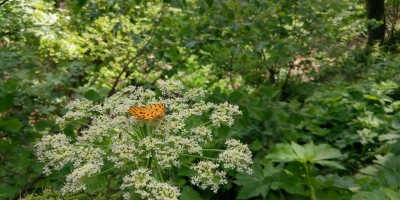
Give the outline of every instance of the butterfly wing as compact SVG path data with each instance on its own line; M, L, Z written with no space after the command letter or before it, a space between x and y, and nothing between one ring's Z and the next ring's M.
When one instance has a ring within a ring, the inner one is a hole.
M144 118L146 115L145 109L146 110L144 107L130 107L132 108L128 109L128 112L132 115L138 118Z
M163 104L150 104L145 106L146 112L145 110L145 115L144 119L146 120L153 119L155 118L164 116L165 109L165 105Z
M151 105L152 109L151 107L152 113L152 118L159 117L163 117L165 112L165 105L163 104L153 104Z
M152 119L157 117L161 117L164 116L165 110L165 105L163 104L150 104L143 107L132 107L129 109L128 110L129 113L138 118L140 118L146 120Z

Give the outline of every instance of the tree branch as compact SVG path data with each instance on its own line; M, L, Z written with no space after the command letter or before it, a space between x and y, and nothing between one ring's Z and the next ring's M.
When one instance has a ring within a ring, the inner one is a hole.
M111 89L108 94L107 97L109 97L113 94L114 94L119 81L120 81L121 76L125 73L126 73L129 68L129 65L133 62L145 51L147 46L154 36L155 29L156 29L160 22L165 12L163 11L162 11L158 19L158 20L155 21L155 25L154 26L150 32L150 37L146 43L144 45L137 53L136 55L125 64L123 68L116 78Z
M281 94L280 96L281 100L284 100L285 96L287 92L286 90L288 85L289 77L290 79L291 72L295 66L293 62L290 62L289 67L289 69L286 75L285 81L284 82L281 88Z
M107 96L109 97L113 94L114 94L116 87L118 84L122 75L127 72L128 69L130 64L136 60L145 50L147 45L148 45L152 38L152 36L137 53L137 54L124 65L122 70L121 71L118 75L115 81L114 82L112 87Z
M183 64L186 60L196 52L198 51L193 51L195 52L190 53L184 58L179 62L173 66L172 67L170 70L165 71L156 79L150 84L152 85L156 83L156 82L164 76L166 76L166 75L174 73L175 70L176 72L176 68L180 65Z
M20 193L15 194L14 197L10 198L13 200L17 200L21 198L19 197L24 197L28 192L38 181L42 179L44 175L42 174L37 175L39 176L34 177L31 181L27 183L20 189Z

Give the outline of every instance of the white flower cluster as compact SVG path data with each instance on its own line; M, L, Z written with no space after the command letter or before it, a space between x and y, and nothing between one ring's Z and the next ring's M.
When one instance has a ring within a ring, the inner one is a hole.
M94 175L102 172L103 163L107 160L114 164L114 169L126 173L132 170L132 174L124 179L123 189L128 189L131 185L135 192L144 198L165 199L176 199L179 195L179 190L167 183L158 182L153 178L146 179L143 186L138 183L132 177L140 177L150 173L150 171L142 171L146 168L155 172L161 181L163 177L163 173L172 168L178 168L192 163L181 163L184 157L197 158L199 162L191 167L199 173L190 180L201 188L210 188L215 192L221 184L227 183L224 172L222 167L239 171L250 172L251 158L251 151L237 140L227 140L227 150L221 152L218 158L209 158L203 155L206 150L202 148L213 140L212 129L224 125L231 126L234 122L234 116L241 114L237 107L226 103L218 104L203 102L205 91L201 89L186 90L180 81L158 81L163 97L158 97L154 91L138 87L128 87L108 98L103 103L95 105L90 101L83 99L74 101L67 107L69 111L58 121L62 126L73 120L87 121L80 129L74 141L61 134L46 136L36 144L39 160L45 164L45 173L50 174L52 170L59 170L69 163L73 164L74 169L67 177L63 192L74 192L85 189L84 181ZM130 107L143 106L150 104L164 104L166 109L164 116L148 120L141 119L131 115L127 111ZM208 159L216 162L203 161Z
M180 194L180 192L178 188L166 183L160 182L151 176L151 171L143 168L139 168L139 169L132 171L130 175L123 176L123 183L121 186L122 189L126 189L132 187L134 192L140 195L141 199L156 200L160 200L158 199L167 200L177 200ZM130 199L131 193L127 192L123 195L125 199Z
M67 177L67 181L62 190L63 193L70 192L75 192L86 189L82 179L85 177L99 173L103 164L103 156L104 152L102 149L89 146L85 147L79 145L79 143L71 144L69 139L63 134L57 134L55 135L50 135L44 136L40 142L36 143L35 148L36 146L39 161L45 163L44 169L44 173L48 175L54 170L59 170L69 163L72 163L75 168Z
M226 184L227 182L226 177L226 173L223 171L218 171L219 165L219 164L211 162L212 161L200 161L200 162L191 166L191 169L196 171L198 175L191 177L191 183L203 189L209 188L210 186L212 191L216 193L220 185Z
M234 120L232 116L232 114L236 115L241 114L241 112L238 107L238 106L228 104L226 101L225 103L220 105L216 107L215 108L211 115L211 120L213 124L219 127L222 124L230 126L232 126L234 122Z
M251 152L248 147L248 146L241 143L237 140L233 139L230 139L226 141L227 149L220 153L218 158L225 168L232 169L234 169L240 172L243 172L252 173L252 170L250 166L252 165Z
M65 165L74 160L75 154L74 148L70 143L70 139L66 135L62 134L56 134L54 135L47 135L42 138L40 142L36 143L35 146L37 150L38 160L43 163L45 163L44 168L44 174L49 175L52 170L59 170L65 166Z
M73 110L73 112L68 112L61 118L57 119L57 123L60 124L65 124L67 121L80 119L84 118L88 116L88 114L93 106L92 102L90 100L84 99L77 99L77 100L70 102L66 107L66 109L71 110Z

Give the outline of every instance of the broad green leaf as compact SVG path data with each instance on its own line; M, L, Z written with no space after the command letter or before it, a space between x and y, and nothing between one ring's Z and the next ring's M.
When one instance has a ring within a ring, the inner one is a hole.
M347 177L349 176L342 177L337 175L331 174L327 174L329 175L323 176L319 175L315 178L326 186L330 187L341 188L351 190L353 190L361 187L359 185L355 183L355 178L353 177Z
M376 156L376 160L374 160L374 164L360 170L360 177L366 176L367 177L371 178L382 186L390 187L395 185L399 185L400 183L400 174L397 172L400 171L400 160L399 156L395 156L394 154L389 154L384 156L378 155Z
M399 190L391 188L380 188L380 189L385 195L387 197L391 200L396 200L400 199L400 194Z
M295 161L296 156L295 156L293 151L290 145L286 144L277 144L275 148L274 147L273 152L267 155L266 158L276 162L288 162Z
M379 100L379 97L372 95L364 95L365 98L372 100Z
M93 101L97 101L101 99L101 97L98 92L92 89L88 90L86 93L85 91L84 97L89 100Z
M344 167L339 164L339 163L335 161L331 161L331 159L337 159L343 157L339 150L333 148L326 144L315 145L312 143L306 144L303 146L299 145L296 143L292 142L291 145L287 144L277 144L272 153L267 155L266 158L276 162L288 162L297 161L303 163L310 163L324 165L340 169Z
M14 99L13 95L9 94L8 95L0 96L0 112L3 112L9 109L13 104L13 97Z
M192 188L188 186L185 186L181 192L181 194L179 198L179 200L202 200L202 199L199 193Z
M380 140L378 141L396 140L400 138L400 134L396 133L389 133L387 134L379 135L378 139Z
M275 173L273 169L271 169L272 165L271 164L267 164L266 168L263 169L260 165L256 165L253 169L253 173L249 175L250 174L242 173L238 173L236 177L236 181L234 181L234 183L241 186L239 193L237 197L239 199L247 199L253 197L259 196L260 195L265 198L268 193L270 183L269 176L271 176L273 172L274 173Z
M321 165L335 168L340 169L346 169L345 167L338 162L337 161L321 160L317 162L317 163Z
M260 140L254 140L256 141L252 141L254 142L250 144L250 148L253 150L261 150L259 149L263 148L263 146Z
M391 124L392 127L397 130L400 130L400 120L398 116L396 114L396 116L393 120Z
M332 159L339 158L343 157L339 150L332 148L330 145L326 144L321 144L317 146L314 146L314 144L308 144L310 148L313 148L313 152L315 153L315 160L318 162L320 160Z
M23 125L20 121L19 119L15 118L4 118L0 120L0 129L2 129L6 131L13 132L17 132L21 129Z
M206 0L207 5L210 7L212 7L212 6L214 2L214 0Z
M396 200L400 199L400 193L397 191L392 190L392 189L381 188L379 189L378 189L370 191L364 191L358 192L354 195L351 198L351 200L392 200Z
M254 184L255 185L250 185L242 186L242 187L239 191L237 198L238 199L248 199L252 197L255 197L260 195L264 197L265 198L268 193L269 189L269 184L260 185Z

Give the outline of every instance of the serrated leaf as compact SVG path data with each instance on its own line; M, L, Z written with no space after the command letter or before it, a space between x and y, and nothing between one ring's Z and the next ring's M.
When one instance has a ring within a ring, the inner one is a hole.
M381 190L385 195L387 197L391 200L396 200L400 199L400 194L398 190L396 190L396 191L390 188L380 188L380 192Z
M272 153L267 155L266 158L276 162L290 162L295 160L295 156L291 147L287 144L277 144Z
M336 161L321 160L317 162L317 163L321 165L335 168L340 169L345 169L345 167L338 162Z
M339 163L335 161L333 162L328 160L341 158L343 156L339 150L333 148L326 144L315 145L312 143L307 144L303 146L299 145L296 143L292 142L291 145L287 144L277 144L275 148L272 153L266 156L266 158L276 162L288 162L297 161L303 163L309 162L311 163L324 165L337 168L343 168Z
M379 189L375 189L377 190L369 191L362 191L355 194L351 197L351 200L382 200L380 199L389 200L398 200L400 197L399 193L392 190L386 189L385 190Z
M332 159L339 158L343 157L339 150L333 148L329 145L325 144L320 144L322 145L314 146L315 158L315 160L319 161L320 160ZM312 145L314 145L313 143Z

